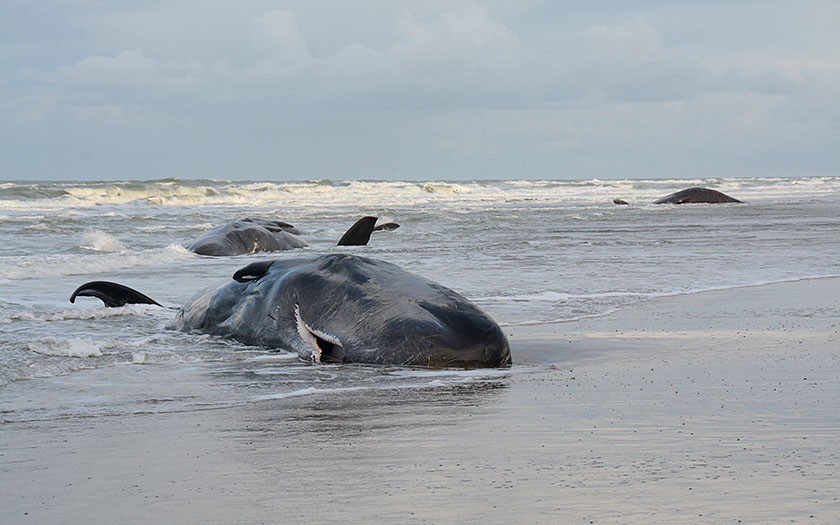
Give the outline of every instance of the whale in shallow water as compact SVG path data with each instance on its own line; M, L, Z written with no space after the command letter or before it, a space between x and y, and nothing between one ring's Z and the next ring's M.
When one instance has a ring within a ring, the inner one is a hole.
M290 224L280 221L250 218L245 218L234 222L213 228L188 245L187 249L199 255L214 256L230 256L265 252L285 251L307 247L307 243L299 237L300 232ZM400 226L394 222L376 225L378 218L374 216L367 216L358 220L339 240L338 245L367 245L373 231L392 231Z
M711 189L699 187L694 187L670 194L655 201L654 204L676 204L699 203L739 203L743 202L718 191Z
M168 327L229 337L245 344L294 351L303 359L324 363L362 363L438 367L503 367L511 364L509 342L498 324L471 302L453 290L380 260L343 254L332 254L308 258L282 259L255 262L237 271L229 282L199 294L183 307ZM95 296L110 304L129 303L136 292L130 289L105 286L112 284L99 281L81 286L72 296Z
M742 201L731 197L721 192L711 189L699 187L693 187L673 193L654 201L654 204L684 204L707 203L742 203ZM612 202L617 205L628 205L629 203L623 199L616 198Z
M263 252L283 251L306 247L307 243L298 237L298 231L290 224L283 222L264 219L245 218L234 222L213 228L188 245L187 249L199 255L216 256L229 256Z

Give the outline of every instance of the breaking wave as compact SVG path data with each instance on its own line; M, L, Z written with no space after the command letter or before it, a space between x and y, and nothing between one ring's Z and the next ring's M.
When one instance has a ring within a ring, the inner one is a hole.
M315 202L324 207L354 205L372 206L391 205L410 205L457 201L466 205L485 202L528 200L591 203L604 203L618 197L640 203L648 203L666 194L690 186L709 186L724 192L733 192L743 200L784 199L794 191L799 197L836 198L840 190L840 177L816 177L812 178L741 179L730 178L639 180L505 181L346 181L314 180L287 182L238 182L223 180L194 180L168 179L141 181L84 183L56 182L31 183L13 182L0 185L5 197L0 203L0 209L16 212L126 204L149 207L210 205L243 206L303 206Z
M16 256L3 259L5 264L0 270L0 278L12 280L37 279L96 273L104 273L117 269L160 265L190 258L196 256L179 244L172 244L164 248L144 250L135 253L129 252L104 250L105 253Z
M81 242L80 247L94 251L105 252L118 252L126 250L126 246L114 236L99 230L90 230L84 234Z
M97 342L89 338L73 338L50 337L30 342L27 345L29 351L48 356L77 357L81 358L102 356L102 343Z

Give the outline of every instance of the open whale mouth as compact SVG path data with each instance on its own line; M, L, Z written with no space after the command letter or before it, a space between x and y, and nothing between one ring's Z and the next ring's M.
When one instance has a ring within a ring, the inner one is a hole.
M299 305L295 304L295 317L298 334L311 352L311 358L313 363L339 363L344 362L344 349L338 337L313 328L306 323L301 317Z

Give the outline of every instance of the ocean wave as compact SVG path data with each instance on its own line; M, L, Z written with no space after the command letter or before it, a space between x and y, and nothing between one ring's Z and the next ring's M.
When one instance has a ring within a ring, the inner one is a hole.
M120 252L126 250L126 246L114 236L100 230L90 230L84 233L80 245L81 248L102 252Z
M79 358L96 357L102 357L102 352L103 344L92 339L88 338L74 338L49 337L27 343L27 349L32 352L43 355Z
M51 278L74 275L83 275L108 272L117 269L160 265L190 258L196 256L179 244L172 244L164 248L145 250L134 252L98 252L94 254L67 254L19 256L4 258L4 267L0 268L0 279L17 280Z
M705 186L732 193L743 200L760 200L790 198L831 197L840 194L840 177L790 178L733 178L621 180L589 179L585 180L477 181L334 181L326 179L288 182L165 179L145 181L74 183L7 183L3 185L4 200L0 200L0 210L26 212L107 205L130 205L147 207L208 205L293 207L311 205L314 201L323 207L355 205L373 207L458 202L468 206L481 203L531 201L601 204L611 203L613 198L623 198L632 202L647 203L672 192L692 186Z
M11 361L6 360L0 361L0 388L16 381L22 381L37 378L45 378L66 375L79 370L91 368L90 359L86 359L67 357L58 357L40 354L30 350L30 354L36 358L37 362L24 359Z

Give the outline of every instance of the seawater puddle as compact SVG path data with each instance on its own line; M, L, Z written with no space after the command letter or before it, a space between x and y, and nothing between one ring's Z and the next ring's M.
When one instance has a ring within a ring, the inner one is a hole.
M295 354L247 351L240 353L233 352L214 361L207 355L195 363L175 356L163 357L136 351L126 361L77 370L70 374L14 382L4 387L4 395L0 403L0 420L6 423L111 417L155 413L168 413L226 408L253 403L311 396L324 400L350 393L440 389L507 381L515 374L529 372L528 368L464 370L456 369L438 370L360 365L313 365L298 359Z
M409 367L362 365L314 365L282 355L283 361L274 360L267 367L262 359L252 360L233 364L213 372L214 376L233 382L253 393L249 401L263 401L305 396L334 396L349 392L357 392L365 390L378 391L393 389L423 389L443 387L459 384L503 380L515 373L512 369L480 369L470 370L456 369L434 370Z

